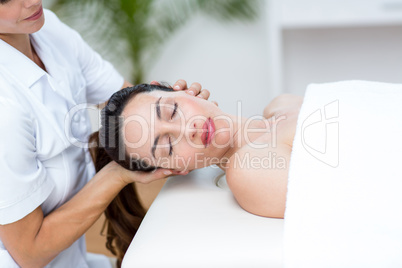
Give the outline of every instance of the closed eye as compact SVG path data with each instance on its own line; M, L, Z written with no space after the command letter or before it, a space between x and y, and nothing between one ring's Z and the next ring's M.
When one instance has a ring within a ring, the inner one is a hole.
M171 118L172 120L173 118L176 114L177 112L178 106L177 102L175 102L173 112Z
M169 135L169 156L171 156L173 152L172 141L171 143L171 138Z

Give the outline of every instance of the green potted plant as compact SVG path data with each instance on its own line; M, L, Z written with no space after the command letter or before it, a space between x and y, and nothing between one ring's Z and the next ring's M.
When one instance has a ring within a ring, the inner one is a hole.
M86 39L96 40L95 48L104 56L118 57L122 60L129 60L132 70L130 82L137 84L143 82L145 72L150 68L162 46L174 33L183 26L195 15L201 12L217 19L225 21L242 20L252 20L257 16L260 0L157 0L54 0L52 8L64 21L79 24L72 27L78 28Z

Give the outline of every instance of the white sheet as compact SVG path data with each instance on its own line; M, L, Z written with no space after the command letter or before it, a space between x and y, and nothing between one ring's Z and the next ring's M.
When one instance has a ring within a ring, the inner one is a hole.
M291 158L284 232L284 263L286 268L300 267L402 267L402 85L357 81L312 85L308 87L300 114Z
M214 179L223 171L210 167L194 171L185 176L169 178L148 212L136 236L133 240L124 258L122 268L136 267L173 268L210 268L237 268L282 267L283 220L265 218L253 215L240 208L229 190L216 187Z

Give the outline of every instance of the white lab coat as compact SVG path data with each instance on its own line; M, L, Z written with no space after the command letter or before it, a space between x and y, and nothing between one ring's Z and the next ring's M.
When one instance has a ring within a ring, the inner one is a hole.
M94 168L88 150L82 147L91 131L91 127L88 114L82 103L98 103L106 101L114 92L120 89L124 81L111 64L105 61L82 40L79 34L61 22L52 12L45 10L45 26L40 30L30 36L35 49L46 67L47 72L41 69L24 55L0 39L0 224L7 224L20 220L40 205L45 216L68 200L81 189L94 174ZM53 260L48 267L88 267L84 237L82 237ZM0 267L18 267L13 260L0 240Z

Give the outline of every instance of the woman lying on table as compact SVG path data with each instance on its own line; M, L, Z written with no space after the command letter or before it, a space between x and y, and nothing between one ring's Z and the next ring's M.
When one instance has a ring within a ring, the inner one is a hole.
M222 112L216 105L208 101L180 92L175 92L166 86L142 84L115 92L102 112L102 126L99 133L93 133L92 140L98 140L100 145L95 151L95 165L98 170L113 160L127 169L149 172L161 167L176 170L183 174L193 170L215 164L225 171L228 185L240 206L244 209L254 214L267 217L284 218L289 163L299 110L302 103L302 97L283 95L274 99L264 110L264 117L242 118ZM134 188L130 186L125 188L109 207L106 213L109 223L108 247L118 253L119 259L123 256L145 214L136 195Z

